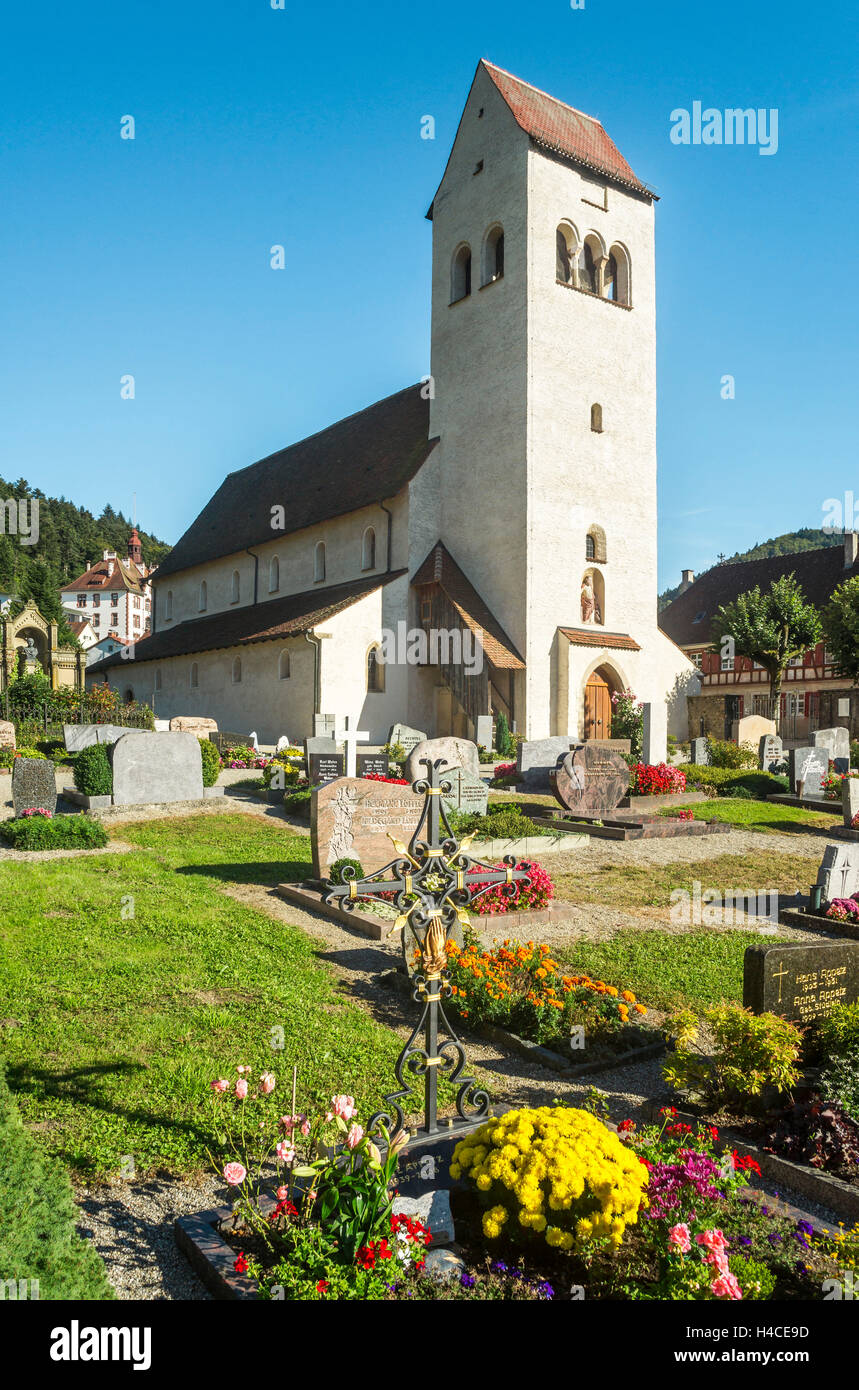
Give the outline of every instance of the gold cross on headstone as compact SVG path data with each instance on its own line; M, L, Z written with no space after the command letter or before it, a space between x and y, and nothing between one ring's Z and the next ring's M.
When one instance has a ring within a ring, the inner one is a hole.
M773 972L773 979L779 979L779 997L777 1003L782 1004L782 978L790 974L786 970L783 965L779 972Z

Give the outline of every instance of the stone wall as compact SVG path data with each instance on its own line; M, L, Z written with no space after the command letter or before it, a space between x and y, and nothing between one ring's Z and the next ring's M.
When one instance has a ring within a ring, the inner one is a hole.
M710 737L721 740L725 738L725 695L699 695L687 697L689 738L702 736L701 722L703 718L703 736Z

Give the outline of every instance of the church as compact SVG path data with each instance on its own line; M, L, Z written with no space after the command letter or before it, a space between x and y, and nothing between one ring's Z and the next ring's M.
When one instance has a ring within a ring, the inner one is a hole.
M108 681L121 695L152 704L158 718L197 714L216 718L221 729L256 731L261 742L312 735L316 715L347 716L381 745L395 721L438 735L475 737L480 717L501 712L526 739L558 734L583 739L611 737L611 694L628 688L652 706L651 748L664 750L666 732L686 737L686 696L701 689L696 667L657 624L657 554L654 197L597 121L485 61L479 62L442 180L428 212L433 231L430 377L228 476L152 577L151 634L89 668L86 683Z

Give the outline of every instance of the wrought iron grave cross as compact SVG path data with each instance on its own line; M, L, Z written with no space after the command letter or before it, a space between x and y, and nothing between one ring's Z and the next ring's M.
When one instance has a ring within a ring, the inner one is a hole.
M390 1109L374 1115L369 1124L370 1133L381 1122L391 1132L404 1127L403 1099L413 1094L408 1078L424 1079L424 1122L422 1134L438 1134L438 1070L457 1086L456 1108L459 1119L447 1127L455 1130L482 1122L489 1115L489 1098L472 1077L465 1075L466 1052L445 1014L441 1002L453 994L447 969L446 942L457 923L468 925L467 907L482 894L499 885L504 896L514 896L517 884L529 883L528 873L516 868L515 856L505 856L503 868L487 865L467 855L473 835L458 842L447 819L442 796L451 792L452 784L442 779L439 770L447 765L444 759L422 759L428 774L413 784L413 790L425 798L420 818L408 846L391 836L397 856L371 877L358 880L354 867L344 866L342 885L327 884L325 903L337 903L343 912L355 911L358 900L372 900L382 895L391 896L400 913L392 929L402 928L402 956L408 969L411 937L421 957L413 979L413 999L423 1007L419 1018L395 1065L395 1073L400 1089L385 1097Z

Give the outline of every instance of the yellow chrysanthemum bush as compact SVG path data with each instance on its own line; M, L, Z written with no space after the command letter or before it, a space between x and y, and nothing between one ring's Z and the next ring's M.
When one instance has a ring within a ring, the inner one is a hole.
M491 1240L503 1234L514 1240L539 1238L561 1250L581 1249L591 1242L607 1240L619 1246L627 1226L635 1223L643 1203L649 1173L635 1154L607 1126L589 1112L567 1107L542 1107L514 1110L490 1120L456 1145L450 1170L452 1178L468 1178L485 1208L482 1231Z

